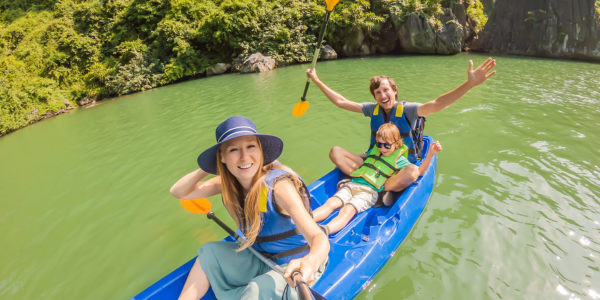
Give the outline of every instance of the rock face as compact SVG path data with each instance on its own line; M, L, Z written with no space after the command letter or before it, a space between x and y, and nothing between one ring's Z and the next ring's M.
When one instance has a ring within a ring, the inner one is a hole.
M554 0L497 0L492 13L485 27L471 45L471 49L475 51L535 56L567 58L600 61L600 26L599 17L594 6L595 0L570 0L566 1Z
M220 74L224 73L229 69L231 68L231 64L219 63L218 63L214 65L214 66L207 70L207 76L217 75Z
M446 8L442 15L436 16L441 23L441 27L437 28L428 21L419 17L417 13L413 13L403 22L395 21L400 44L405 52L412 53L437 54L455 54L460 52L463 44L464 28L451 10Z
M436 33L436 54L455 54L460 53L462 49L463 39L464 34L463 27L459 22L453 13L451 9L446 8L443 15L438 16L438 18L442 24L442 26Z
M347 36L344 44L341 50L344 56L351 57L360 54L360 50L363 44L364 38L364 34L361 28L357 27L351 28L349 33L342 33L342 35Z
M378 40L374 41L371 47L373 53L387 54L393 51L399 47L398 36L395 31L394 24L391 19L381 25L381 33Z
M239 70L241 74L263 72L272 70L276 64L276 60L269 56L264 56L258 52L251 55L243 61Z
M434 30L431 25L427 20L419 18L418 14L414 13L408 17L406 21L399 24L396 23L397 32L400 42L400 44L405 52L414 53L435 54L435 40L436 36Z
M337 54L335 50L330 46L329 45L325 45L321 47L320 53L320 58L323 60L330 60L337 59Z
M233 72L239 72L243 64L247 57L246 57L241 54L235 59L235 60L232 65L231 70Z

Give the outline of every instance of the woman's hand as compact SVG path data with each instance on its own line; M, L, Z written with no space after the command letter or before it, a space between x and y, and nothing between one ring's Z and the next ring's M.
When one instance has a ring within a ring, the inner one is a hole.
M442 152L442 147L439 141L435 141L429 148L429 152L433 155L439 153L441 150Z
M318 76L317 78L316 70L308 69L307 69L306 73L308 78L309 78L314 82L318 81Z
M494 67L496 65L496 61L492 58L488 58L482 65L475 70L473 70L473 62L471 59L469 62L468 78L468 82L472 88L482 83L490 77L494 75L496 71L491 72L488 76L488 74Z
M299 270L301 273L304 281L309 285L314 281L314 274L318 269L319 266L313 261L310 258L304 257L303 258L291 260L285 270L284 277L292 288L295 288L294 282L291 276L294 270Z

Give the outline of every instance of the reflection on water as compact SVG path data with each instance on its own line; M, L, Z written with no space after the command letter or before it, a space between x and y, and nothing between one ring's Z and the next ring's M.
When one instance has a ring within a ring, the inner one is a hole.
M226 75L190 81L124 97L36 124L0 139L0 169L6 170L0 178L0 245L0 299L127 299L193 257L201 244L222 238L226 234L202 217L188 213L167 192L176 179L196 168L196 156L214 142L214 127L227 117L242 114L254 120L259 130L280 136L286 144L281 160L310 183L332 169L327 152L336 144L358 153L368 145L368 119L336 108L313 86L307 95L311 105L304 117L294 118L290 115L304 88L306 66L300 65L255 75ZM597 128L600 124L600 64L513 57L497 57L497 75L444 111L428 117L426 131L445 146L438 159L438 174L432 198L417 225L388 263L357 299L600 299L600 142ZM480 64L486 56L463 54L451 57L421 56L352 59L318 63L319 76L325 83L354 102L372 101L367 85L371 76L384 74L393 77L399 85L399 98L419 102L429 101L459 85L464 80L469 58ZM213 210L229 225L234 226L217 196L212 198Z

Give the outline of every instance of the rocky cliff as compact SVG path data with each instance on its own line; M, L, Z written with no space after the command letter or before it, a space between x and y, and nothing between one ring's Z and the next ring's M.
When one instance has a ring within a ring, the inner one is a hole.
M448 55L460 53L476 35L476 28L479 23L485 24L485 20L475 19L478 13L483 14L481 2L473 0L460 0L452 2L444 2L445 8L441 5L429 11L423 9L410 13L406 12L412 10L401 6L395 7L389 3L401 3L397 1L388 1L381 5L377 3L382 1L374 1L374 11L379 15L385 15L386 19L370 31L355 27L342 30L338 34L344 37L340 42L332 43L333 48L342 57L363 56L375 54L403 53L436 54Z
M496 0L494 8L486 25L470 46L473 51L547 57L565 58L600 61L600 20L598 12L600 1L590 0Z

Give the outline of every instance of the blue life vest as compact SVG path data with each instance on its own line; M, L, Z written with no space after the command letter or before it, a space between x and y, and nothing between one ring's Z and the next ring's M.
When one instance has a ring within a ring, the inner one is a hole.
M296 226L292 218L281 214L273 201L273 187L276 180L289 174L287 171L275 168L266 175L265 180L267 187L261 187L260 210L263 223L253 247L261 252L278 264L287 263L293 259L299 258L303 257L309 253L310 247L305 239ZM309 202L304 204L310 215L312 212L310 206L310 196L306 188L307 197L300 196L304 202ZM296 174L300 180L304 183L300 177Z
M396 103L390 112L388 122L396 125L399 129L400 135L403 140L403 144L407 146L408 150L408 160L412 163L416 163L418 158L417 152L412 135L412 129L403 111L405 101ZM371 117L370 128L371 126L371 137L369 149L374 148L376 141L376 133L381 125L385 124L384 113L379 104L377 104Z

